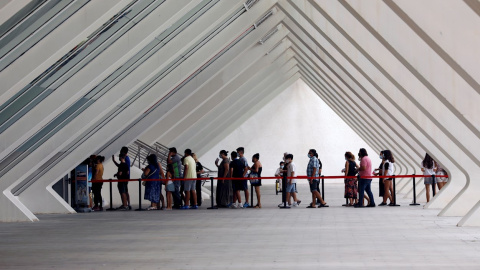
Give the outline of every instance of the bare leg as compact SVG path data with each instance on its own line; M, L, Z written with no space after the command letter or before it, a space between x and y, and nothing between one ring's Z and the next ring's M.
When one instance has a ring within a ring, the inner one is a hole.
M313 196L317 198L320 200L321 204L326 204L322 197L321 198L321 194L317 191L315 191L311 194L315 195Z
M291 195L291 193L289 192L287 192L286 199L288 205L292 204L291 203L290 201Z
M185 206L189 206L190 204L190 192L192 191L185 191Z
M261 207L261 199L260 186L255 186L255 190L257 199L257 205L260 209Z
M121 196L123 206L126 207L128 206L127 193L122 193Z
M190 192L192 193L193 201L194 202L193 205L196 206L197 206L197 197L196 192L197 191L193 190Z
M430 184L425 184L426 188L426 194L427 204L430 200Z
M249 195L250 195L248 187L246 190L245 188L245 201L248 205L249 199Z
M241 195L240 190L237 190L236 193L236 197L239 204L241 204Z
M167 195L167 206L166 210L167 209L171 210L172 208L172 194L171 192L167 192L166 197Z

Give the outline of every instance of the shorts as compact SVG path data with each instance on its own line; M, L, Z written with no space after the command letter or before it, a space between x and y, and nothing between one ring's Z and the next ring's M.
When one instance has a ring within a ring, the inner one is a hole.
M128 182L118 182L118 185L117 186L120 194L127 193L128 193Z
M189 191L196 190L196 180L185 180L184 183L184 191Z
M434 184L433 178L431 177L424 177L424 184L431 184L429 185Z
M171 184L166 185L166 190L169 192L175 192L175 185L173 183L169 183Z
M248 189L248 187L247 180L233 180L232 183L233 191L242 191Z
M286 191L288 193L295 193L295 183L288 184L287 182L287 186Z
M313 180L310 184L310 180L309 182L310 190L311 192L318 191L319 181L315 179L313 179Z

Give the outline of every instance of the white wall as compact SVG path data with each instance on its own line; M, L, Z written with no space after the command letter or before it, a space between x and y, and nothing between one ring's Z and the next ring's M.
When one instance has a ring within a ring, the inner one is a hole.
M246 155L250 163L253 154L259 153L264 172L262 176L269 176L273 175L282 157L284 152L291 152L294 156L294 162L296 163L299 175L304 175L308 161L307 154L310 148L316 149L323 164L323 175L339 175L344 163L344 151L350 151L356 155L361 147L366 148L375 164L377 154L352 130L300 79L264 107L261 110L205 154L200 157L200 161L207 166L212 166L220 150L224 149L230 152L241 146L245 147ZM262 134L261 138L256 136Z

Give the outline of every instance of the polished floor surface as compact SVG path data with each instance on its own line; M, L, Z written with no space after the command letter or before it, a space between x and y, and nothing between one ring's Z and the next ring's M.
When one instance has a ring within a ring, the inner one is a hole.
M401 207L382 207L359 209L341 207L343 191L340 184L326 184L326 200L332 207L316 209L305 209L310 196L307 185L299 185L300 208L280 209L276 206L282 198L275 195L273 185L262 186L263 209L229 209L207 210L206 202L199 210L104 212L68 215L41 215L38 223L0 223L0 269L347 269L351 268L364 269L380 268L385 269L480 269L480 228L455 227L458 218L436 216L437 210L426 210L421 206L408 206L409 201L399 199Z

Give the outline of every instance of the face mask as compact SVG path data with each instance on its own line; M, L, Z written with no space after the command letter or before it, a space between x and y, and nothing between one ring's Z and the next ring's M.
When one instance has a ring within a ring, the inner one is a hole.
M309 154L307 155L309 159L310 158L313 157Z
M378 157L381 159L383 159L383 156L381 155Z
M287 163L291 163L292 161L292 159L288 159L287 162Z
M285 157L283 157L283 161L285 161Z
M219 158L222 159L222 155L219 155Z
M345 158L346 161L349 161L347 160L349 159Z
M359 156L358 161L361 161L361 158Z

